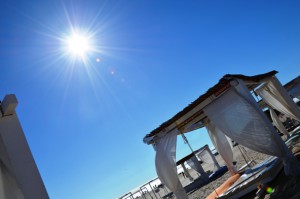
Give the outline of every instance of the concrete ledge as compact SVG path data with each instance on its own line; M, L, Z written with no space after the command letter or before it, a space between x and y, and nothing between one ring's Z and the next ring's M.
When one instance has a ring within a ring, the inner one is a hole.
M16 96L14 94L10 94L5 96L2 103L1 104L1 108L3 116L13 115L15 111L16 106L17 108L18 102Z

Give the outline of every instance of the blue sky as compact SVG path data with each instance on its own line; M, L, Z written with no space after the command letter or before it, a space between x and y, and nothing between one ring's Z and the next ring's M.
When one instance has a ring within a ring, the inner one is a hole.
M17 111L25 133L50 197L54 199L105 199L116 198L131 190L137 186L155 177L154 158L153 148L144 144L142 140L144 136L181 110L212 86L226 73L253 75L274 70L279 70L278 77L282 84L299 75L300 51L300 17L298 1L149 1L145 0L119 1L40 1L2 0L0 8L0 54L1 84L0 95L2 99L6 94L15 93L19 101ZM84 62L80 59L75 59L63 50L62 38L68 37L72 27L90 34L96 51L89 52ZM199 148L210 141L204 129L187 134L193 148ZM178 158L182 157L190 151L178 137Z

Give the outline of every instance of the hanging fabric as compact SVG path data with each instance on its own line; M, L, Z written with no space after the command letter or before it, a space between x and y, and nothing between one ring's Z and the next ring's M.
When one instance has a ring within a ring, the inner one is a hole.
M285 173L288 175L300 175L300 166L296 159L278 134L268 119L257 104L245 85L244 82L239 80L239 81L232 82L233 87L213 102L204 108L204 111L210 120L226 135L240 144L252 150L274 156L281 157L283 161Z
M210 154L205 147L203 150L198 153L197 152L197 157L202 161L207 164L214 164L213 158L212 158Z
M176 144L178 131L174 129L174 131L167 134L163 137L158 140L155 140L155 144L154 148L156 151L155 161L156 171L159 178L162 183L163 184L167 186L175 195L177 199L188 199L187 195L179 180L177 173L176 156Z
M266 83L255 91L263 100L265 102L274 109L275 109L279 111L287 116L296 120L300 121L300 110L299 108L294 102L285 89L281 84L276 77L273 77L270 81Z
M187 163L191 168L199 173L203 179L208 181L208 176L204 170L196 157L196 156L193 155L190 159L186 161Z
M224 160L227 166L229 171L230 171L231 175L233 175L237 173L237 171L233 164L233 158L232 145L227 136L218 128L211 122L210 122L205 125L205 126L207 130L213 144L221 156Z
M286 129L282 123L273 109L274 108L269 107L271 118L273 122L273 123L277 128L280 132L288 136L289 136L289 134Z
M198 154L200 159L204 162L210 164L214 164L216 168L216 170L220 169L220 166L216 159L214 155L208 146L209 145L205 145L204 148L205 149Z

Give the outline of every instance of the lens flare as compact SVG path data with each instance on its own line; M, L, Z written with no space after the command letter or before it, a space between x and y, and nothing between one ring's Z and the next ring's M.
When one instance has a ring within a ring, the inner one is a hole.
M274 192L274 189L270 187L267 187L266 191L268 191L266 192L270 194Z

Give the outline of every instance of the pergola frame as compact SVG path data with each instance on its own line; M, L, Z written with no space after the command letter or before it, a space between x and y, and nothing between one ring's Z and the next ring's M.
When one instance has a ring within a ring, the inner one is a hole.
M206 93L202 95L197 99L181 111L145 136L143 140L145 144L153 144L155 139L158 139L163 136L176 129L178 129L180 133L187 133L200 128L204 127L203 121L207 116L203 113L203 108L212 102L225 92L231 87L230 82L235 79L240 79L245 82L250 91L252 90L261 84L267 81L278 73L277 71L272 71L267 73L259 75L253 76L249 76L229 74L223 76L216 85L209 89Z

